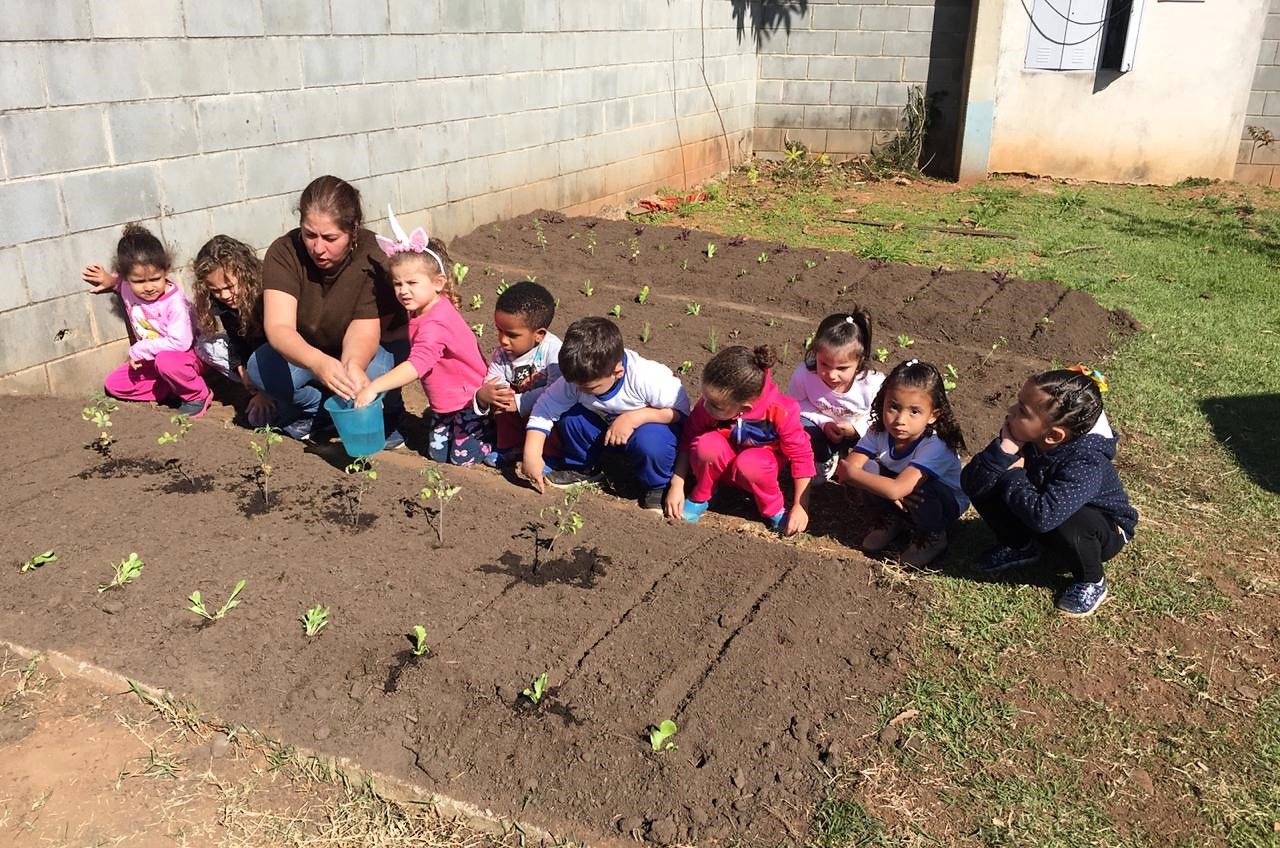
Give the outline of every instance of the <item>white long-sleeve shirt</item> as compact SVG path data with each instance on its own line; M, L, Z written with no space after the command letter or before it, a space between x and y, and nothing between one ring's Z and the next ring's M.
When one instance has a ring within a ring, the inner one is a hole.
M522 417L529 417L538 399L560 376L558 361L561 339L548 331L540 344L514 359L500 347L495 350L484 382L487 383L495 378L512 388L515 393L516 412ZM482 406L478 397L473 397L473 406L477 414L487 414L490 408Z
M854 380L848 392L840 393L828 387L817 373L802 363L793 371L786 394L799 402L802 419L819 427L828 422L852 423L860 436L866 434L869 423L869 414L876 396L886 376L874 370L866 370Z
M667 366L644 358L629 349L622 356L623 374L608 391L599 396L579 390L578 386L561 377L545 391L535 404L526 429L549 433L555 422L574 405L580 404L609 421L623 413L645 408L672 408L687 416L690 410L689 399L681 382Z

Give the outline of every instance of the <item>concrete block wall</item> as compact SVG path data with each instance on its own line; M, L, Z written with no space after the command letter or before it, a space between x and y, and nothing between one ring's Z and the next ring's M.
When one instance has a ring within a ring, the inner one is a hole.
M1239 181L1263 185L1280 186L1280 0L1271 0L1265 20L1259 56L1252 88L1250 92L1234 177ZM1251 126L1270 131L1276 140L1272 145L1262 145L1255 142L1250 131Z
M293 206L302 187L317 174L334 173L357 184L376 228L389 202L409 227L423 222L445 237L541 207L587 212L649 193L660 185L686 186L747 158L755 112L757 61L752 40L740 38L729 4L712 0L382 0L222 0L0 0L0 296L0 391L78 394L92 390L123 355L125 330L111 298L86 295L79 269L89 262L109 263L122 224L139 220L160 234L183 266L208 237L222 231L262 249L297 222Z
M937 96L938 111L926 154L939 174L948 174L954 169L956 129L958 125L970 11L969 0L810 0L778 15L759 35L760 59L754 144L757 154L780 153L788 140L801 142L814 152L827 152L838 160L865 153L898 127L909 87L918 84Z

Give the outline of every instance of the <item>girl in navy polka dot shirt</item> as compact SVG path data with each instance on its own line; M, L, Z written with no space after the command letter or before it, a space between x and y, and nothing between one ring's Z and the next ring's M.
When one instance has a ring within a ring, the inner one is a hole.
M1103 375L1085 366L1036 374L1023 385L997 437L963 469L962 484L973 505L1001 543L981 558L973 570L990 574L1039 561L1042 551L1057 553L1071 566L1075 580L1056 598L1056 608L1065 615L1081 617L1093 614L1108 596L1103 563L1117 555L1134 534L1138 519L1113 464L1117 440L1103 411L1101 392L1107 390Z

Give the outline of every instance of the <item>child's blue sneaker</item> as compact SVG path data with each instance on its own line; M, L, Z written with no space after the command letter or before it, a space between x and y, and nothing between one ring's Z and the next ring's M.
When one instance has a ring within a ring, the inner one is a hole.
M690 523L698 523L708 509L709 502L697 502L685 499L682 515L683 519Z
M1011 568L1032 564L1039 561L1041 554L1034 542L1030 542L1023 547L1017 548L1000 545L985 552L972 567L973 572L980 574L995 574Z
M402 447L405 443L405 439L398 429L394 429L386 435L384 445L384 450L394 450Z
M776 514L765 519L766 524L771 531L776 532L781 532L787 512L783 509Z
M297 441L307 441L311 440L313 429L315 422L315 416L305 415L301 415L290 422L283 425L279 428L282 433L288 437Z
M1058 598L1055 605L1059 612L1070 617L1089 617L1108 599L1108 592L1105 577L1101 581L1095 582L1080 581L1069 585Z

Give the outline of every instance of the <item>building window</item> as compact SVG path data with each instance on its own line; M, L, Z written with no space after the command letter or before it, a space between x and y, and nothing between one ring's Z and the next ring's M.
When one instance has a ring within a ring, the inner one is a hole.
M1092 71L1103 69L1126 72L1132 69L1144 3L1144 0L1033 0L1030 8L1023 4L1030 17L1030 23L1025 68L1029 70Z

